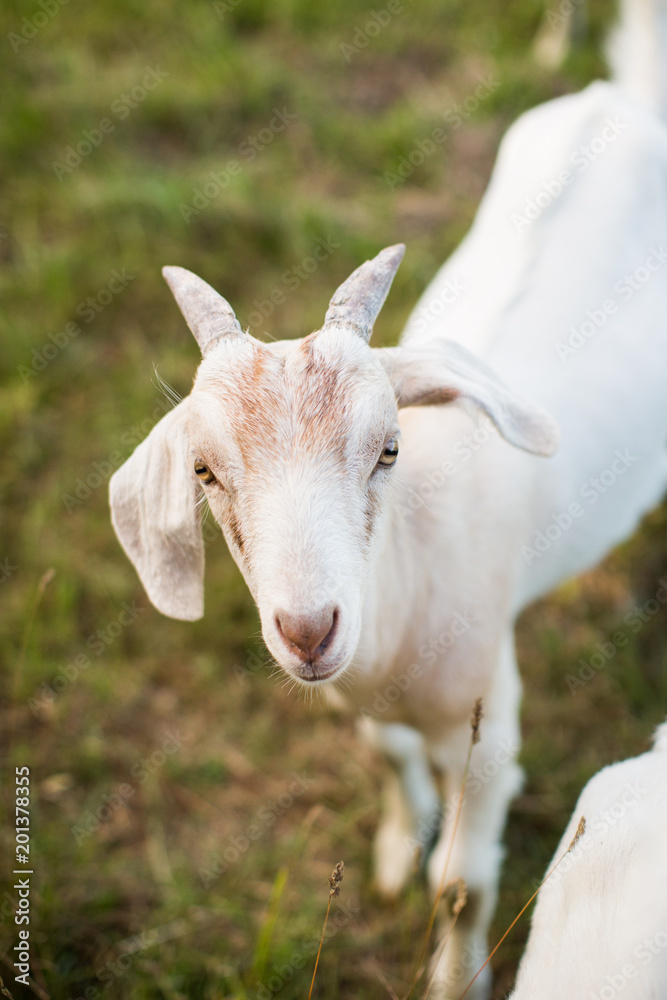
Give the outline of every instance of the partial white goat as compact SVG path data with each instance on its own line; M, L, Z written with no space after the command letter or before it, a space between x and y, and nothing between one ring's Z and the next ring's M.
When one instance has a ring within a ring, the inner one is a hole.
M394 763L376 846L376 884L388 896L398 892L410 874L416 844L436 835L443 800L444 822L430 861L430 883L440 883L469 739L469 718L475 698L483 696L486 715L447 878L464 877L470 899L447 945L437 974L440 994L456 997L485 955L487 927L495 904L501 837L509 801L519 786L519 680L514 652L513 623L521 609L565 579L594 564L659 501L667 485L667 132L656 113L614 83L596 83L577 95L557 99L522 116L505 137L491 183L469 235L424 294L398 348L370 349L369 336L404 250L392 247L361 267L335 292L321 330L302 339L267 345L243 332L228 303L198 277L180 268L165 268L165 277L204 354L190 395L160 422L110 482L115 530L157 609L188 621L203 615L203 550L196 502L202 490L256 601L267 647L289 675L306 685L336 685L352 708L365 714L372 738ZM472 998L487 995L489 975L477 981ZM638 20L646 5L634 0L627 15ZM431 775L430 762L445 774L440 790Z
M526 947L511 1000L609 1000L663 1000L667 995L667 722L657 729L653 751L607 767L592 778L583 790L551 865L555 864L571 843L581 816L586 817L586 830L540 890Z

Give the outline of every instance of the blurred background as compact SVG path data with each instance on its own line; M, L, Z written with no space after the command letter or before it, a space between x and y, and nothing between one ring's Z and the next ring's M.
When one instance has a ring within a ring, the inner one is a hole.
M345 860L346 875L317 975L319 997L382 998L405 992L428 916L428 898L417 874L400 905L382 905L370 886L370 842L377 823L381 766L355 736L353 720L287 692L267 667L255 608L218 532L209 526L205 619L192 625L168 620L151 608L109 525L107 479L171 405L159 380L185 395L198 362L199 352L159 274L162 264L179 264L197 272L225 295L255 336L299 337L320 326L331 293L354 267L386 245L403 240L409 248L373 342L394 343L417 296L468 229L487 182L500 138L521 111L605 74L602 44L614 14L613 0L379 0L375 6L332 0L113 0L9 0L2 6L1 233L0 559L3 821L1 825L0 974L15 997L247 1000L306 997L334 863ZM514 805L506 835L507 857L492 938L500 935L540 880L584 781L605 763L643 751L667 704L665 604L654 600L667 573L664 508L647 518L641 532L597 569L528 611L519 624L519 650L526 691L523 716L525 789ZM31 777L31 936L34 989L14 984L13 874L14 767L29 766ZM495 959L497 998L509 990L529 925L525 917ZM620 629L629 641L606 658L599 650ZM575 10L570 46L563 45L563 15ZM438 127L447 135L430 153L422 142ZM482 81L490 81L482 98L465 103Z

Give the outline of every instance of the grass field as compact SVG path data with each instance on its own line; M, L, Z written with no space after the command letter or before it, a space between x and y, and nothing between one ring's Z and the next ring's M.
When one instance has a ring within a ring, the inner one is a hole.
M359 262L389 243L405 240L409 249L374 341L393 343L417 295L470 225L505 128L522 110L604 74L600 45L614 10L610 0L586 0L574 49L558 72L537 67L530 47L547 7L532 0L409 0L367 7L345 0L97 1L8 1L3 7L2 203L1 208L0 576L3 804L17 765L31 768L31 946L35 991L13 983L13 827L6 812L1 831L0 973L15 997L204 1000L306 997L333 864L343 858L347 872L318 972L318 997L383 998L405 990L428 913L428 898L418 877L399 906L382 905L370 888L370 842L378 819L379 764L355 738L353 720L299 701L268 674L255 608L219 534L208 543L207 617L194 625L167 620L151 608L110 527L106 493L109 476L169 406L154 372L181 393L187 392L199 354L159 274L162 264L186 265L220 289L255 335L300 336L320 326L331 292ZM635 617L667 576L665 508L649 516L640 534L596 570L525 613L518 629L523 678L526 787L514 806L506 836L507 858L493 936L500 935L541 876L584 781L603 764L642 751L667 705L665 606ZM395 180L399 165L483 79L498 85L406 179ZM496 959L496 998L508 991L529 925L524 919ZM585 667L599 644L621 629L629 639L601 669ZM591 679L572 690L567 678L582 671ZM245 848L249 826L260 835Z

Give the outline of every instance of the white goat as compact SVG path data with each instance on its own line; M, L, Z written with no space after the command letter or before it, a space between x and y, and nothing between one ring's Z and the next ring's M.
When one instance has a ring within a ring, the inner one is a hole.
M416 844L436 834L443 796L445 818L428 867L433 887L440 881L469 739L469 718L475 698L483 695L486 717L447 877L464 877L470 898L441 959L437 989L455 998L485 955L487 927L495 904L501 837L509 801L519 786L519 681L512 638L515 617L528 603L594 563L633 530L641 516L660 500L667 483L667 131L657 115L618 85L598 82L577 95L557 99L522 116L505 137L487 196L468 237L426 290L397 349L371 349L367 341L404 249L391 247L360 267L333 296L322 329L301 340L265 344L244 333L227 302L202 280L178 267L163 272L204 354L190 395L160 422L111 480L114 528L156 608L172 617L191 620L202 616L204 555L196 501L202 490L258 605L265 642L278 663L302 684L339 684L349 705L366 715L373 740L395 764L376 844L376 882L384 894L397 894L410 873ZM657 23L639 24L640 0L628 3L630 26L645 67ZM472 998L487 995L489 975L477 981ZM441 790L433 780L430 762L445 773ZM639 55L621 57L631 70Z
M667 995L667 722L657 729L653 751L607 767L592 778L583 791L550 867L567 851L582 816L586 819L586 830L540 890L527 945L519 970L516 986L509 1000L606 1000L663 1000Z

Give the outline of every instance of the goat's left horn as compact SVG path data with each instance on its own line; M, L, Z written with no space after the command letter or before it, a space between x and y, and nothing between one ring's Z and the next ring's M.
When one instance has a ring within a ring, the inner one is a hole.
M345 326L353 328L365 341L369 342L374 323L387 296L394 277L405 253L405 247L402 243L384 249L374 258L361 265L336 291L330 302L322 329Z
M224 337L231 335L243 335L242 329L229 303L207 283L191 272L178 266L167 266L162 269L162 273L174 296L178 305L204 356Z

